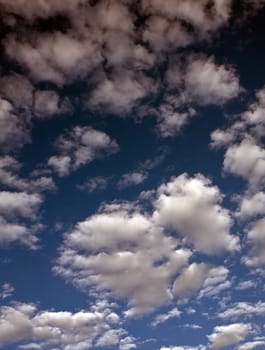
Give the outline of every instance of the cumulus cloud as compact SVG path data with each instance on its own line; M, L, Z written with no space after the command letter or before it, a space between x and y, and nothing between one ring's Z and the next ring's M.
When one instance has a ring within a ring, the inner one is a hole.
M110 155L117 152L119 148L115 140L113 140L105 133L89 127L85 127L76 126L67 133L59 137L55 143L59 154L55 156L50 157L47 164L55 170L59 176L66 176L72 171L77 170L78 168L91 162L95 159Z
M42 201L41 195L37 194L30 194L23 192L16 192L0 191L0 214L9 217L17 217L17 216L31 219L32 220L36 218L36 214Z
M130 309L127 314L132 315L149 311L169 301L171 297L168 289L170 278L188 263L191 252L186 249L179 248L176 240L166 235L158 228L154 227L150 219L138 212L131 213L124 209L120 208L94 215L83 222L79 223L73 231L66 235L63 251L57 262L56 272L70 278L83 287L95 287L100 290L110 290L120 297L128 298Z
M189 63L187 68L187 72L184 78L188 94L200 105L208 105L212 104L221 105L238 96L241 90L239 80L233 69L224 65L218 65L212 57L208 58L203 56L195 57L189 57Z
M260 192L255 193L252 195L246 195L241 198L240 203L239 209L237 215L242 219L249 219L254 218L259 215L265 214L265 193L260 191Z
M213 267L207 264L203 263L193 263L184 269L180 275L175 281L172 288L173 294L177 296L182 296L186 297L191 295L200 290L199 297L208 296L212 296L216 294L222 290L223 283L226 281L228 273L227 269L223 267ZM230 285L228 283L227 289Z
M234 174L246 179L251 187L258 188L264 184L265 172L265 151L262 147L255 143L254 139L244 139L240 144L236 144L229 147L226 152L224 160L224 169L226 172Z
M1 92L17 105L23 100L10 91L10 81L20 82L15 89L23 93L25 105L33 107L36 116L41 118L71 111L71 101L59 97L64 87L82 81L83 85L82 96L76 96L85 108L105 114L107 112L124 115L134 111L136 115L142 103L150 109L150 101L164 93L161 83L163 79L162 68L170 55L183 52L186 47L210 39L223 27L227 26L233 13L231 1L225 0L212 2L210 7L206 0L194 2L188 0L184 3L167 0L167 2L142 0L136 3L129 1L66 1L64 7L57 1L30 1L26 4L21 0L13 4L5 0L1 0L2 23L6 31L3 44L6 60L19 66L19 71L6 79ZM231 66L222 64L218 65L212 57L190 55L180 79L185 82L184 86L176 93L166 91L165 95L174 96L189 95L189 102L203 105L212 104L222 104L237 96L240 91L239 80ZM158 128L163 136L170 136L177 133L189 120L192 115L190 111L172 110L172 106L164 107L162 118L159 106L156 111L158 118ZM38 84L44 82L53 83L57 90L34 90ZM157 70L161 71L159 76L152 73ZM180 108L186 107L182 103Z
M156 223L160 225L174 229L186 242L194 245L196 249L200 250L207 253L217 253L226 250L232 251L238 248L238 239L229 233L232 222L229 212L220 206L223 197L218 188L212 185L210 181L202 175L198 175L192 178L188 177L186 173L176 178L174 178L168 183L161 186L158 190L158 196L154 204L156 208L153 216Z
M248 240L251 245L251 249L248 255L247 255L242 258L246 265L251 266L256 266L263 265L265 262L265 218L264 218L257 220L247 232L247 236Z
M84 349L93 348L101 340L103 345L118 345L120 341L127 333L119 326L119 316L106 304L99 303L92 306L91 310L81 310L75 313L67 311L46 311L38 310L36 306L32 304L21 304L17 303L12 306L2 306L0 309L0 346L11 344L18 342L29 342L25 344L22 343L19 348L26 349L37 349L42 348L42 343L50 348L59 347L64 350L73 349Z
M232 324L223 326L217 326L214 328L214 332L210 335L209 334L208 338L211 343L211 348L214 349L220 349L224 348L228 346L235 345L243 341L251 329L250 325L241 323L234 323L236 324Z
M157 197L153 200L154 212L150 214L142 211L141 206L134 203L115 203L101 207L98 213L77 224L75 228L66 234L55 271L83 289L90 290L110 291L116 296L126 298L130 308L125 315L130 316L150 311L169 302L173 297L186 296L201 289L201 297L214 295L231 285L226 281L228 270L223 267L216 267L205 264L196 264L188 265L191 254L190 243L195 245L198 250L211 254L237 248L237 239L229 234L230 220L229 213L218 204L222 197L217 187L212 186L211 182L200 175L191 179L184 174L161 186L157 192ZM179 238L168 233L172 228L177 231ZM190 217L193 217L193 224L189 226L191 222ZM187 205L183 205L186 199Z
M38 227L37 225L34 229L34 223L38 218L37 216L39 208L43 200L39 194L28 194L24 192L16 192L0 191L0 203L1 201L0 210L0 244L5 245L14 241L18 241L32 248L35 248L37 241L37 237L35 236L35 232ZM31 224L26 222L30 219Z

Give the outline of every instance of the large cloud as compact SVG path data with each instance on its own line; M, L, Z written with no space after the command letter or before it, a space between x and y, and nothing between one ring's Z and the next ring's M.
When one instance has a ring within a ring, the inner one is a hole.
M38 310L36 306L31 304L22 304L16 303L12 306L2 306L0 309L0 346L18 342L23 342L20 348L29 349L33 349L45 347L50 349L59 348L63 350L74 349L72 350L88 349L97 346L108 346L112 345L119 346L119 342L127 334L120 326L120 317L104 302L100 302L92 307L91 310L81 310L75 313L67 311L44 311Z
M238 238L231 236L229 232L232 222L229 212L220 206L223 197L218 188L212 185L208 179L201 175L190 178L186 173L176 178L174 178L168 183L161 186L158 190L158 197L155 202L156 211L154 213L154 219L157 224L173 229L188 243L192 244L199 250L209 253L217 253L226 250L232 251L238 248Z
M238 240L229 233L231 222L229 212L221 207L219 203L222 197L217 187L212 186L210 181L200 175L191 179L184 174L161 186L157 192L157 197L152 203L155 207L154 213L149 214L133 203L114 203L102 207L98 213L89 217L85 221L78 223L74 229L66 234L55 271L85 290L98 290L111 291L114 295L128 299L129 306L128 316L150 311L157 307L170 302L173 297L186 297L201 290L201 297L217 294L222 290L229 287L226 281L228 270L223 267L216 267L205 264L194 263L188 266L192 245L199 250L210 254L237 249ZM172 229L176 230L177 235L170 235Z
M125 209L119 208L109 212L108 211L97 214L78 224L75 229L66 236L63 253L59 259L56 271L64 276L73 278L75 282L84 287L96 286L99 290L112 290L117 296L128 298L131 309L128 314L135 314L149 311L169 301L171 297L168 289L171 278L186 265L191 254L189 250L178 247L178 241L166 235L158 228L154 227L150 219L137 212L130 213Z

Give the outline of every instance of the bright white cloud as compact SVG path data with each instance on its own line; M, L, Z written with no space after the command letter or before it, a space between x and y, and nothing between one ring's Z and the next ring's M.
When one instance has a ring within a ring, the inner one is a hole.
M236 324L232 324L223 326L217 326L214 328L214 332L210 335L209 334L208 338L211 343L211 348L216 350L224 348L233 345L235 345L243 341L249 332L251 330L250 325L241 323L234 323Z
M95 286L98 290L111 290L118 296L127 298L131 308L127 314L131 315L149 311L165 303L170 300L169 283L173 275L186 265L191 254L190 250L178 248L178 241L164 234L161 229L154 227L150 219L136 211L131 213L122 208L99 213L78 224L74 230L66 235L63 252L58 261L56 272L70 278L83 287Z
M223 197L218 188L212 185L208 179L201 175L190 178L186 173L176 178L174 178L168 183L161 186L158 190L158 196L154 204L156 208L153 217L154 221L158 224L175 230L186 242L194 245L196 249L208 253L217 253L226 250L232 251L238 248L238 239L229 233L232 222L229 212L220 206Z
M42 342L52 348L59 348L64 350L75 349L75 350L93 348L97 343L105 346L110 345L118 345L120 341L127 334L119 325L119 316L111 310L107 304L98 303L93 306L90 311L81 310L75 313L64 311L41 311L37 309L35 305L27 304L16 304L12 306L2 306L0 309L0 346L2 346L18 342L25 341L32 342L19 347L22 349L37 349L42 348L41 344Z

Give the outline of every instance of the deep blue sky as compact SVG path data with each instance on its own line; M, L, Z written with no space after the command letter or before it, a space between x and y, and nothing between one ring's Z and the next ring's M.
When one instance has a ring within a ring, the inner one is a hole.
M144 350L244 350L261 349L265 347L264 326L265 308L264 293L265 237L265 124L264 27L265 9L263 0L138 0L64 0L0 0L1 49L0 112L0 349L83 350L93 349Z

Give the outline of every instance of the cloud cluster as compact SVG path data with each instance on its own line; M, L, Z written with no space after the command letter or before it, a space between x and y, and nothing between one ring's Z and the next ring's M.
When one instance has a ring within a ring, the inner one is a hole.
M248 255L242 259L249 266L258 266L264 264L265 241L263 231L264 227L264 206L265 164L265 150L262 143L262 138L265 134L265 125L264 121L265 105L265 92L264 88L256 92L256 100L249 105L247 110L241 113L228 128L215 130L211 135L212 139L211 147L216 148L225 148L223 167L225 173L234 175L240 177L246 181L247 185L245 192L237 197L238 209L236 215L242 222L244 220L252 223L245 228L247 236L246 242L251 246Z
M229 213L218 204L222 198L218 188L213 186L210 181L201 175L191 178L184 174L159 187L153 203L154 211L150 214L143 211L140 204L130 203L115 203L101 207L98 213L77 224L75 228L66 234L55 271L85 290L91 290L110 291L116 296L127 299L130 308L127 312L127 316L150 311L169 302L176 297L188 296L203 288L203 296L218 294L217 286L225 282L228 271L222 267L216 267L205 264L189 264L189 259L192 254L191 248L210 254L237 249L237 238L232 236L229 232L231 221Z
M4 245L14 241L18 241L32 248L35 247L37 240L35 232L38 227L33 224L37 218L37 214L43 198L38 194L29 194L25 192L15 192L1 191L0 194L0 244Z
M47 164L61 177L67 175L71 172L91 162L95 159L103 156L107 156L117 152L119 148L115 140L113 140L105 133L86 126L83 127L77 126L64 135L59 136L59 137L55 144L58 151L58 155L50 157Z
M0 346L18 342L24 342L18 347L21 349L43 349L43 348L68 350L70 349L77 350L88 349L96 347L112 346L116 346L120 349L126 349L122 344L119 348L120 341L126 339L126 333L120 326L120 317L104 302L101 301L91 307L91 310L81 310L75 313L67 311L42 311L32 304L26 304L16 303L11 306L4 306L0 308ZM126 344L133 344L132 340Z
M205 40L209 40L222 28L228 25L233 13L231 0L212 1L211 5L205 0L196 1L196 5L190 0L186 0L185 3L168 0L166 2L143 0L136 2L111 0L86 1L80 0L68 1L62 6L59 1L18 1L14 4L5 0L1 0L1 24L5 30L5 34L1 39L6 61L13 66L13 71L1 77L0 93L6 100L2 103L5 113L12 113L13 117L3 121L6 130L4 142L10 147L12 137L9 130L12 123L12 132L19 136L21 145L29 141L29 127L25 127L13 112L13 108L20 109L29 119L33 117L42 119L71 112L73 103L77 99L84 108L104 114L108 112L123 115L133 111L140 116L151 112L154 107L152 102L154 97L162 96L161 105L153 110L158 120L158 130L164 136L170 136L179 131L196 112L190 105L223 104L238 96L241 90L239 80L233 68L228 65L218 64L213 57L208 57L203 54L187 54L182 50ZM65 94L64 87L68 87L82 81L82 94L77 96ZM141 101L145 101L146 111L142 110ZM165 72L161 68L169 65ZM48 87L41 85L46 82Z

